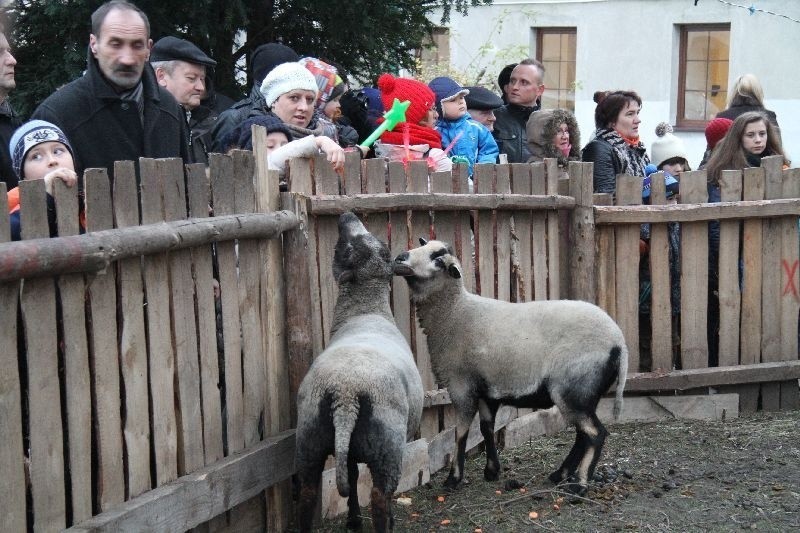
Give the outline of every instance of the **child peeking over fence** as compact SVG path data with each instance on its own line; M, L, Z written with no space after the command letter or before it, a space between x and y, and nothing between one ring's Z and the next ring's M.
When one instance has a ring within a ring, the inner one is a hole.
M40 120L33 120L19 127L12 136L9 145L13 168L20 181L43 179L47 193L47 211L51 237L56 236L55 204L52 195L55 180L59 179L72 188L77 182L77 176L75 172L72 148L64 133L56 126L48 122ZM7 192L7 197L9 209L12 240L21 240L20 199L19 188L16 187Z

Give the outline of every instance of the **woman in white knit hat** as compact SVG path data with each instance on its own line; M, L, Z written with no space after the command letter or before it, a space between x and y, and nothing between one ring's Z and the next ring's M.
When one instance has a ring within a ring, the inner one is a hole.
M261 92L269 109L285 123L307 129L313 119L318 90L317 83L311 72L298 62L278 64L264 79L261 86Z

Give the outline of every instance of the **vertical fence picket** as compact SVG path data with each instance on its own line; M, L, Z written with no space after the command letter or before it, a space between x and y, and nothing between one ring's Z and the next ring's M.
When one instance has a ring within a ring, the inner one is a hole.
M780 361L790 361L798 359L798 339L797 330L800 311L800 294L797 289L800 285L800 246L798 232L798 219L794 217L784 217L781 222L782 242L781 273L781 354ZM796 381L786 381L780 383L780 408L783 410L800 408L800 394ZM782 198L800 198L800 168L786 169L782 174Z
M640 367L639 334L639 294L640 224L626 224L616 228L615 240L616 248L616 289L617 321L627 342L629 351L629 372L638 372ZM641 203L641 177L621 175L617 177L616 199L618 205L635 205ZM570 164L571 187L579 172L577 164ZM570 267L576 269L578 265L571 261Z
M94 379L94 403L98 466L97 483L97 501L101 510L105 511L124 500L124 479L121 429L122 431L116 310L116 278L114 269L108 267L107 271L86 276L90 302L90 339L92 368ZM89 232L113 228L110 185L106 170L87 170L84 179L86 202L86 228Z
M762 221L762 274L761 291L762 303L761 322L762 326L761 349L761 362L776 362L781 360L781 303L780 292L782 247L781 242L781 231L782 219L772 218ZM783 156L763 157L760 168L764 171L765 199L769 200L781 198L783 186L782 179ZM761 384L761 399L762 409L768 411L778 410L780 406L780 382Z
M411 346L412 340L413 316L408 285L405 279L399 276L394 276L392 282L392 307L396 323L399 329ZM389 214L389 220L391 227L391 239L390 246L391 256L395 257L409 248L408 211L394 211ZM405 193L407 188L406 173L401 162L389 162L388 168L389 193Z
M171 337L168 259L166 254L144 256L142 263L144 275L148 335L147 334L149 360L153 443L155 458L156 487L176 479L178 470L177 445L177 425L174 400L175 357ZM142 158L139 162L141 188L140 195L142 219L143 224L162 222L164 218L164 210L161 185L156 160Z
M606 225L597 227L597 248L598 252L595 271L597 305L604 309L613 319L617 320L616 293L616 259L615 230L613 226ZM609 206L613 204L613 200L611 194L593 194L593 204L599 206Z
M477 286L482 296L494 298L496 294L495 289L495 263L494 216L492 210L478 210L475 219L475 230L477 278ZM493 193L495 173L493 165L479 165L474 168L474 189L477 194L489 194Z
M739 364L740 344L740 316L742 305L742 293L740 287L740 237L742 222L737 220L724 220L720 222L719 251L718 265L712 265L712 268L718 268L718 296L719 306L718 361L720 366L730 366ZM721 201L742 201L742 171L723 171L719 180Z
M533 291L531 300L547 300L548 269L546 212L542 211L534 211L531 217L532 221L531 232L532 239L531 254L533 269ZM542 195L546 194L547 181L545 164L539 162L531 165L531 195Z
M5 320L0 320L0 340L5 348L0 353L0 364L4 370L0 375L0 435L2 439L0 446L0 477L3 481L4 494L0 501L0 530L14 532L27 530L26 503L26 493L22 425L22 390L19 371L18 358L22 356L17 350L17 313L20 281L0 282L0 308L8 310L8 315ZM8 242L10 238L10 226L8 216L0 217L0 242ZM6 184L0 181L0 197L6 198Z
M668 233L668 224L651 224L650 229L649 261L651 284L651 302L650 306L651 340L650 350L651 356L651 364L647 370L670 371L673 367L672 338L672 325L671 278ZM652 205L662 205L666 203L666 190L663 172L651 175L651 190L650 197Z
M533 266L530 260L531 254L532 224L532 216L531 211L514 211L513 218L517 253L514 261L515 273L515 279L511 282L514 289L515 301L520 302L533 300ZM511 163L511 187L513 194L532 195L531 180L531 165L522 163Z
M476 284L474 262L475 255L474 236L471 226L474 212L464 211L456 213L457 242L455 244L456 253L462 264L464 286L468 291L474 292ZM460 166L456 166L452 173L452 177L453 193L469 194L472 180L467 174L466 169Z
M320 297L322 313L322 325L325 345L329 343L332 317L337 294L337 285L332 272L332 261L335 245L338 239L338 216L317 216L316 220L317 230L317 248L319 268L319 275ZM317 195L336 195L340 193L339 177L323 154L313 159L313 173Z
M562 250L560 236L561 232L559 226L561 217L559 211L548 211L546 215L547 223L548 277L548 299L560 299L562 296L560 273L561 275L562 257L567 249ZM558 160L553 158L545 158L546 178L545 194L554 195L558 194L558 183L561 172L558 166Z
M212 256L212 247L207 245L191 249L191 254L195 287L197 315L197 343L199 358L203 427L204 464L211 464L224 456L219 379L219 364L217 344L217 331ZM189 216L193 218L205 218L209 216L210 185L205 165L199 163L187 165L186 170L187 196L189 204Z
M127 456L127 474L128 499L151 489L150 464L150 432L147 351L147 339L145 331L143 291L141 261L139 257L120 260L118 264L120 365L124 389L125 418L124 423L124 437ZM136 172L133 161L115 162L113 191L116 228L135 227L140 224Z
M511 211L499 210L496 214L496 226L497 296L498 300L511 301ZM496 166L494 194L507 194L511 192L510 177L510 169L509 164Z

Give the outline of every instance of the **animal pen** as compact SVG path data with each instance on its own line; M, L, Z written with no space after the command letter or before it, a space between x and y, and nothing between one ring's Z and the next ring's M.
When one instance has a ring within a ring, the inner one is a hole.
M739 392L741 410L798 408L798 353L800 176L797 169L782 170L776 160L765 159L763 168L727 173L723 180L723 203L707 204L704 172L681 175L681 205L664 206L663 181L653 180L653 205L641 206L641 179L620 176L616 201L592 193L592 164L572 163L563 179L553 159L540 164L476 165L473 193L468 192L465 167L431 174L425 162L391 163L348 156L343 175L335 174L323 157L290 161L289 193L278 193L278 174L267 170L263 152L211 156L210 169L171 159L116 163L112 188L106 170L88 170L84 177L86 233L78 236L78 197L59 183L55 192L59 237L50 239L43 182L21 182L23 241L0 244L0 299L6 317L0 324L4 373L0 378L0 531L86 531L283 530L289 525L292 501L294 395L307 367L326 344L337 290L330 267L337 234L337 214L351 209L398 254L422 236L451 242L462 261L467 285L480 294L506 300L577 298L597 302L620 323L631 353L628 394L716 389ZM427 393L419 439L407 446L401 490L424 483L454 452L454 420L446 390L440 390L431 371L423 332L418 328L404 279L393 280L392 303L397 324L411 344ZM708 220L721 220L719 365L709 368L707 325ZM651 221L652 337L647 357L639 357L639 227ZM666 222L680 222L682 249L680 351L672 350ZM331 495L321 506L334 513L340 505L332 477L323 477ZM506 407L499 416L496 429L525 414ZM0 218L0 240L8 240L8 218ZM253 145L263 146L264 129L256 128ZM472 430L468 448L479 445L481 433Z

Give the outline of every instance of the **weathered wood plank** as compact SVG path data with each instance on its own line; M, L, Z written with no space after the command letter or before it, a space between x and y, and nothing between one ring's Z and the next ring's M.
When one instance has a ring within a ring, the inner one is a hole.
M570 298L594 302L596 291L594 277L586 274L595 271L595 227L592 189L593 185L592 175L593 165L574 162L569 162L570 194L574 197L576 205L571 214L570 235L571 242L570 253ZM641 203L641 177L628 180L629 186L623 188L625 205ZM617 234L617 245L630 252L625 257L629 265L636 265L639 261L631 261L636 255L633 251L633 231L639 227L634 226L623 231L629 242L622 240ZM617 178L617 195L618 203L622 204L620 197L620 182L625 180ZM633 339L627 337L630 350ZM635 353L638 359L638 345ZM620 271L620 279L628 279L623 277ZM636 292L638 299L638 282ZM638 248L638 239L635 244ZM636 278L638 281L638 268ZM638 325L638 313L636 321ZM638 344L638 334L636 340Z
M622 330L628 346L629 354L629 371L639 371L640 356L639 351L639 332L638 309L639 291L640 229L639 224L616 228L615 240L616 248L616 308L617 312L616 320ZM626 205L637 204L641 202L641 178L630 176L622 175L617 177L616 202L620 205ZM571 164L570 169L570 175L574 180L578 172L584 172L576 168L573 172Z
M800 293L798 289L800 285L800 249L797 220L793 217L782 220L781 291L781 360L788 361L798 359L798 337L795 333L797 326L797 318L800 313ZM795 168L783 171L782 178L782 190L784 198L795 198L800 197L800 169ZM800 409L800 401L797 384L789 381L781 383L780 409Z
M708 366L707 319L708 313L707 289L708 285L708 226L706 222L684 223L681 228L681 361L683 369L703 368ZM680 202L693 203L706 202L708 197L705 171L696 171L681 173Z
M125 503L70 528L69 532L95 532L140 531L183 532L206 521L262 492L266 488L291 476L294 470L293 456L295 445L294 431L289 430L268 438L245 450L185 476L171 483L159 487Z
M317 229L317 250L318 256L320 297L322 313L322 322L325 346L329 341L333 312L338 291L338 286L332 272L332 261L336 243L338 239L338 212L335 216L318 216L316 221ZM339 178L323 155L316 157L313 161L315 188L316 194L338 195L340 191Z
M462 268L462 278L466 289L473 293L475 289L476 281L474 263L474 236L471 228L474 212L464 211L459 211L456 216L457 238L455 245L456 253L461 262ZM454 194L467 195L474 191L472 180L463 166L456 166L452 174L452 181Z
M532 215L530 211L516 211L513 215L516 244L517 256L515 264L515 277L514 284L516 301L533 301L533 266L531 261L532 253ZM510 164L512 193L517 194L532 194L531 181L531 165L520 163Z
M66 458L70 478L69 493L73 521L80 521L92 515L91 450L91 389L85 307L85 289L83 275L69 274L57 278L63 334L65 409L66 430L68 437L68 454ZM53 194L56 206L56 214L59 236L78 235L80 230L78 201L75 188L69 188L59 180L55 180ZM148 394L145 387L145 399Z
M800 216L800 199L784 199L780 200L748 200L736 202L703 203L687 205L641 206L626 208L621 208L617 206L599 207L595 210L595 223L599 225L639 223L651 222L655 223L676 222L698 222L702 221L759 218L770 218L790 216Z
M412 333L414 316L411 307L409 289L405 279L395 275L392 280L392 307L397 326L410 345L412 345ZM389 213L389 220L391 231L390 248L392 258L414 246L409 240L408 222L409 224L408 212L403 211ZM405 193L407 188L407 180L404 166L399 162L388 163L388 179L389 191L393 193ZM364 164L370 164L368 159Z
M177 450L177 425L174 400L175 396L174 385L175 359L171 337L168 260L165 254L144 256L142 261L144 277L148 334L147 338L150 375L150 394L152 410L152 434L155 459L155 485L160 486L177 478L178 467ZM142 222L146 224L163 221L163 201L160 180L156 161L151 159L140 159L141 199Z
M144 290L142 282L141 259L136 257L118 261L118 274L120 318L119 324L120 364L124 388L125 415L124 426L124 437L127 456L126 478L129 499L151 489L150 464L150 426L147 357L147 342L144 315ZM115 162L113 198L116 224L117 228L138 226L140 222L136 170L132 161ZM91 514L77 518L76 522L88 518Z
M651 370L659 369L668 370L673 369L672 338L672 328L667 326L672 324L671 299L671 277L669 257L668 227L663 224L652 224L650 230L649 258L652 290L651 295L651 325L658 325L652 328L650 351L652 357ZM666 204L666 196L664 174L659 172L651 176L651 192L650 197L652 205Z
M494 240L495 230L495 219L493 211L486 209L477 212L474 224L475 228L476 270L476 285L480 295L490 298L496 298L496 281L495 244ZM475 192L481 194L493 194L495 175L493 165L482 165L475 168L473 176Z
M561 299L561 276L562 264L561 237L562 232L560 226L561 213L557 212L547 212L547 229L548 271L548 299ZM560 175L557 159L545 158L546 176L546 194L551 195L558 195L558 183Z
M720 366L727 366L739 364L740 334L741 293L739 279L739 258L741 222L733 220L720 221L719 261L717 265L711 265L718 268L719 329L718 360ZM742 196L742 176L741 171L723 171L720 180L721 201L739 201Z
M532 237L531 252L533 283L533 291L531 300L545 300L549 297L547 293L548 271L546 220L546 213L537 210L531 216L531 233ZM531 166L531 192L535 195L543 195L546 191L546 177L544 164L536 163Z
M317 195L311 199L310 212L315 215L338 215L347 211L353 211L359 213L413 210L418 211L459 211L472 209L493 210L518 210L522 209L545 210L568 209L574 207L575 201L569 196L558 196L540 195L530 196L511 194L478 193L465 195L461 194L430 193L412 190L405 194L388 193L373 195L339 196L334 193L321 193L317 190ZM479 173L491 173L491 165L482 165L485 169L477 171L473 179L476 183L480 180ZM408 164L411 169L415 165ZM477 190L483 190L480 185ZM800 213L800 207L796 210Z
M780 286L782 266L781 261L782 247L780 229L783 221L779 219L769 219L762 222L762 236L761 325L762 329L761 344L761 362L772 362L781 360L781 309ZM783 158L779 156L763 158L760 169L764 172L765 200L783 198L782 168ZM761 385L761 406L764 411L774 411L780 409L780 383L773 383ZM787 334L797 337L796 326Z
M597 247L598 253L595 272L597 282L597 305L604 309L615 321L617 315L616 306L616 259L615 230L613 226L600 226L596 229L598 242ZM593 195L593 204L598 205L610 205L613 201L611 195L603 194L601 195Z
M497 299L507 301L511 301L511 212L505 211L499 211L495 213L496 227L496 253ZM496 167L494 192L498 194L511 194L509 165L499 165Z
M95 414L95 440L97 448L97 480L95 500L101 510L105 510L123 501L125 496L123 461L119 355L117 343L116 296L116 276L113 268L87 278L87 284L91 319L89 323L93 384L93 410ZM105 169L99 170L88 170L84 177L87 232L113 228L113 215L109 180Z
M652 373L630 374L626 382L626 391L633 392L644 392L662 390L684 390L709 386L742 385L750 386L750 384L800 378L800 361L792 361L769 363L760 363L744 365L715 367L689 370L678 370L666 373Z
M17 313L20 284L16 282L0 283L0 308L7 310L8 314L4 320L0 320L0 340L6 348L0 351L0 365L5 369L0 375L0 433L3 437L3 442L0 448L0 477L3 481L4 495L0 500L0 531L27 531L26 506L26 494L22 426L22 395L18 363L17 340ZM10 240L10 226L8 217L4 216L0 218L0 243ZM6 184L0 181L0 197L6 198Z
M191 249L197 311L197 340L202 403L204 460L206 465L213 463L224 456L221 408L219 365L215 300L215 285L218 289L218 281L213 278L212 247L205 245ZM189 216L193 218L205 218L209 217L210 195L210 184L205 165L199 163L186 166L186 180Z

